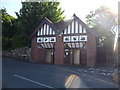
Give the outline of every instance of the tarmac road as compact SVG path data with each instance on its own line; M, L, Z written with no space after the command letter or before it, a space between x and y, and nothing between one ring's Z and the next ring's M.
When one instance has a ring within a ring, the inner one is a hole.
M89 74L81 72L80 70L81 68L73 66L53 65L43 64L39 64L17 60L10 58L3 58L2 61L2 88L50 88L54 89L65 88L112 88L111 90L114 88L117 88L117 84L113 83L106 79L106 77L99 75L101 76L94 74L94 76L88 73Z

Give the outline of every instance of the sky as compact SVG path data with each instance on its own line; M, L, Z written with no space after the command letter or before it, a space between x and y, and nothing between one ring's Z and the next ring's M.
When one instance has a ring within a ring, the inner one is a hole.
M120 1L120 0L57 0L60 1L60 8L61 6L63 10L65 10L64 16L65 14L66 18L67 19L71 18L74 13L82 20L84 21L86 20L85 18L87 14L89 14L90 11L94 11L100 7L102 6L106 6L110 8L113 12L117 14L118 12L118 1ZM7 10L8 14L12 15L12 16L16 17L15 12L19 12L20 8L22 7L21 0L0 0L0 8L5 7Z

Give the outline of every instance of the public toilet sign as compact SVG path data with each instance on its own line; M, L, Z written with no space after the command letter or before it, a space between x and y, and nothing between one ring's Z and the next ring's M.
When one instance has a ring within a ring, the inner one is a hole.
M87 35L83 35L79 36L64 36L63 41L66 42L75 42L78 41L76 42L82 41L80 42L85 41L87 41Z
M56 42L56 37L37 37L37 43L41 43L52 42Z

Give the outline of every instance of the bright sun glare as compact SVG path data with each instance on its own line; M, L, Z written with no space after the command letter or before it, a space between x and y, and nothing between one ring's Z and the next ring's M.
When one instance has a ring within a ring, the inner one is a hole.
M90 11L94 11L102 6L106 6L106 7L110 8L111 11L116 14L118 13L118 1L120 0L99 0L101 1L95 0L81 0L83 1L79 0L80 1L76 0L72 1L73 0L59 0L61 4L61 6L65 11L66 18L70 18L74 13L80 18L84 21L85 21L85 18L87 14L89 14Z

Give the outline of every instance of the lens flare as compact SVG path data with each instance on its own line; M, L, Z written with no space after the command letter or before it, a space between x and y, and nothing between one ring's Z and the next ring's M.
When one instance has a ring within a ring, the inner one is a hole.
M66 88L86 88L86 86L83 80L81 80L79 76L73 74L71 75L70 75L66 78L65 85Z

